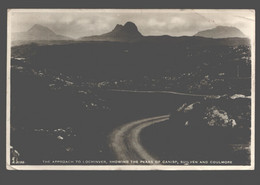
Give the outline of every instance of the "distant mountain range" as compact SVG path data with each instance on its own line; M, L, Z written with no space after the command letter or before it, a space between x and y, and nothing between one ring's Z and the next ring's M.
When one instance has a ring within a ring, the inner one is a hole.
M216 28L201 31L194 35L195 36L197 36L209 38L222 38L239 37L245 37L245 36L239 29L235 27L221 26L214 27Z
M12 41L27 41L44 40L48 41L61 40L71 40L71 38L61 35L56 34L56 33L47 27L37 24L35 24L35 25L28 30L29 31L24 32L20 32L12 33Z
M47 27L37 24L25 32L12 33L12 46L18 45L22 45L35 42L42 45L49 44L63 44L76 42L97 41L123 42L172 42L183 44L181 43L186 42L195 42L199 44L212 44L218 42L217 44L226 45L249 44L249 39L245 38L245 35L238 29L234 27L218 26L215 28L198 32L198 33L193 36L172 37L168 35L156 36L143 36L138 30L137 26L132 22L127 22L123 25L117 24L114 29L110 32L100 35L88 36L82 37L76 40L69 37L57 34L53 31ZM209 39L216 38L219 40L217 41L213 41Z

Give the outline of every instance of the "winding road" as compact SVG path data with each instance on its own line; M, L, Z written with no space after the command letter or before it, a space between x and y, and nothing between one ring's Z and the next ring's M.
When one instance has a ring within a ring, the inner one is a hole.
M164 116L159 116L147 118L130 122L123 125L114 129L112 133L109 136L109 146L115 156L117 160L138 160L153 161L158 160L148 152L142 145L140 138L140 134L143 129L150 126L154 124L159 124L169 119L170 115L162 115ZM110 91L118 92L137 93L159 93L172 94L184 96L203 97L211 98L215 99L219 99L222 95L211 95L189 94L183 93L164 91L142 91L126 90L122 90L110 89Z
M157 160L155 157L148 153L142 145L140 138L140 134L143 129L154 124L163 122L169 119L170 115L164 115L162 116L152 117L131 122L128 123L114 129L114 130L109 136L109 146L112 151L116 157L117 160L140 160L153 161ZM159 93L179 95L183 96L202 97L208 97L217 99L221 96L211 95L190 94L168 91L145 91L127 90L109 89L108 91L116 92L137 93L141 93L150 94Z
M110 147L113 152L115 155L117 160L143 160L152 161L157 160L152 155L148 153L142 145L140 139L140 134L142 130L143 129L154 124L159 123L160 123L169 119L169 115L164 115L162 116L152 117L135 121L125 124L117 128L111 133L109 137L110 142Z

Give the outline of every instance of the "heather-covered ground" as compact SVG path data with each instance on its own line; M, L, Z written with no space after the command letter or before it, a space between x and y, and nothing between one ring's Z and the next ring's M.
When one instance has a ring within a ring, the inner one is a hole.
M147 43L133 43L93 42L53 45L40 45L34 44L12 47L11 74L11 145L20 153L19 160L23 160L27 164L42 164L42 160L80 159L107 160L115 158L109 149L107 137L113 129L127 122L158 115L171 114L171 119L163 124L156 124L143 130L141 137L144 146L153 154L163 159L211 160L233 160L234 164L248 164L251 121L251 106L250 102L251 88L251 64L250 47L246 45L220 44L216 41L199 45L199 38L191 38L190 42L179 42L179 44L168 42L161 42L157 44ZM183 93L182 95L167 93L172 91ZM148 91L155 93L144 93Z

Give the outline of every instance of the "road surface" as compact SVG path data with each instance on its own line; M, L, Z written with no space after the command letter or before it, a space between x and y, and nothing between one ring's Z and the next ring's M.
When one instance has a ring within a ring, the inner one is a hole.
M151 91L145 90L147 91L137 90L129 90L113 89L108 89L108 91L121 92L138 93L155 94L160 93L167 94L171 94L185 96L198 97L202 97L209 98L218 99L223 96L225 95L208 95L198 94L186 93L171 91Z
M111 149L115 155L117 160L141 160L152 161L156 160L156 158L147 152L143 146L142 145L140 139L140 134L142 130L143 129L151 125L158 123L160 123L169 119L169 115L162 115L164 116L160 116L143 119L131 122L123 125L117 128L113 131L109 137L110 142L109 143Z

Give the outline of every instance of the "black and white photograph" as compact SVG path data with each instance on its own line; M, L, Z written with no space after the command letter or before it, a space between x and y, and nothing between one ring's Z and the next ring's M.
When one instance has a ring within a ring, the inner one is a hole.
M7 24L7 79L6 168L10 170L254 170L255 164L255 10L249 9L8 9Z

